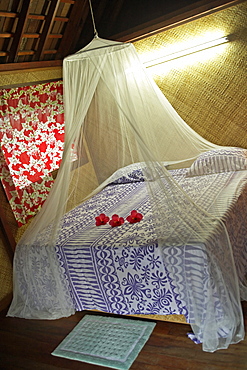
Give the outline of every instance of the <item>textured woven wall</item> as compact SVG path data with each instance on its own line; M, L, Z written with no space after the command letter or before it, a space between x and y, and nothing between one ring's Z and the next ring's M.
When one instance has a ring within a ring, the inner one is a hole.
M243 3L204 17L136 42L134 44L142 59L152 59L156 50L164 50L166 54L189 47L204 40L206 34L213 38L229 35L233 35L233 41L217 47L169 62L163 63L156 67L148 68L161 90L183 119L196 131L205 138L217 144L243 147L247 148L247 98L247 62L246 48L247 40L247 2Z
M8 255L4 245L3 242L3 234L0 228L0 285L0 308L1 306L1 301L12 292L12 266L9 255Z
M6 241L3 233L0 226L0 310L6 297L12 292L12 266L9 255L6 250ZM0 206L5 216L5 217L9 224L9 227L12 232L15 238L17 233L18 228L13 214L10 206L7 200L3 187L0 182Z
M58 79L62 78L62 68L60 67L55 67L53 68L37 69L18 71L1 72L0 75L0 88L12 85L19 85L31 83L30 84L36 83L41 81L45 81L49 80Z

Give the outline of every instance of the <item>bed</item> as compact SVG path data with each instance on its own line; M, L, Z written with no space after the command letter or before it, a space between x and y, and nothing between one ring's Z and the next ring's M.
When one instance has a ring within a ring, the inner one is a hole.
M161 247L157 242L147 187L139 163L125 167L113 174L105 183L105 187L93 197L67 213L63 219L63 232L59 234L56 245L56 254L58 258L60 270L65 278L75 311L88 310L95 310L124 315L183 315L192 326L198 321L194 309L194 303L201 306L200 319L201 325L199 332L206 330L204 322L211 309L216 310L216 316L221 317L225 314L224 309L225 298L220 286L212 282L211 269L212 262L207 252L207 239L217 239L218 228L214 225L205 239L198 242L191 241L184 245L166 244ZM220 224L224 224L227 229L231 243L239 282L244 282L247 270L247 150L235 149L231 159L232 150L218 150L202 154L189 168L172 169L168 171L188 195L201 207L218 218ZM42 311L45 306L54 306L53 297L54 280L50 268L47 248L36 248L44 240L47 230L39 235L37 242L29 250L29 266L33 272L34 289L28 299L29 304ZM18 276L19 288L25 298L26 292L26 260L25 245L17 248L15 260L15 272ZM115 214L122 216L125 221L121 226L113 227L108 223L97 227L94 218L102 213L111 216ZM126 221L131 210L136 210L144 216L140 221L132 224ZM226 338L229 330L226 319L218 336ZM189 293L191 287L194 293L193 298ZM215 255L223 252L219 249ZM200 337L197 332L198 342Z

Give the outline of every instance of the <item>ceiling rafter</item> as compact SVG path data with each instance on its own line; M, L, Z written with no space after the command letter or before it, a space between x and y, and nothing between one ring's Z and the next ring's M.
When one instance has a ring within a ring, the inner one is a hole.
M88 0L77 0L74 4L70 13L69 20L63 35L57 54L56 59L63 59L67 55L73 51L76 44L80 35L81 30L82 30L89 12L89 7ZM73 37L70 36L73 35Z
M48 38L49 38L52 28L59 4L60 4L60 0L51 0L47 16L45 17L43 29L40 38L37 51L36 52L34 58L34 60L38 60L43 57L42 56L44 53L46 43Z
M76 0L85 3L85 12L84 16L81 21L76 28L77 36L70 45L70 49L63 48L63 55L64 57L68 55L77 51L91 41L94 35L94 30L92 18L88 0ZM115 12L118 6L118 4L122 5L124 1L118 0L113 2L110 0L99 0L97 6L95 6L97 3L92 1L92 8L95 25L99 37L102 37L102 33L98 32L100 27L103 23L104 32L108 30L110 34L113 24L112 19L115 18ZM119 11L116 11L116 17L118 13L119 15ZM105 26L105 21L108 25L108 27ZM67 46L69 47L69 43Z
M22 40L23 35L25 31L25 26L28 19L29 12L31 3L31 0L25 0L27 1L23 1L21 10L18 17L18 21L17 26L14 37L13 36L13 41L11 45L11 48L8 55L8 62L10 63L15 62L18 55L18 51Z
M18 17L18 13L16 12L0 11L0 17L14 18Z
M226 8L246 1L247 0L216 0L206 1L202 0L193 4L193 3L182 8L171 12L167 14L162 14L160 17L134 27L131 30L130 28L126 31L113 35L113 38L123 42L127 41L132 42L142 39L149 36L166 30L180 25L216 12L222 10Z
M106 27L106 31L109 32L110 32L111 28L117 23L118 17L122 9L122 8L124 1L125 0L120 0L116 2L114 2L114 8L112 12L112 15L109 14L109 16L111 20L110 25L109 23Z

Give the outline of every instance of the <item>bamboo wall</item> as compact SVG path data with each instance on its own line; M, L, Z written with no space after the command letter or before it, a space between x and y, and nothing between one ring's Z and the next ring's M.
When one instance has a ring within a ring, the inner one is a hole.
M19 71L18 70L14 71L6 71L0 72L0 88L6 88L10 86L18 86L30 84L41 83L45 81L53 80L62 78L62 67L52 67L54 68L36 69L31 69Z
M8 302L10 295L11 297L12 289L12 263L8 254L6 250L6 247L4 243L4 236L2 231L0 228L0 310L5 307L3 306L2 308L2 302L10 303Z
M247 55L247 34L246 30L247 24L247 1L240 4L154 35L133 43L137 50L142 60L153 59L154 53L158 50L162 50L166 54L187 48L206 40L210 37L214 38L231 35L232 41L226 44L186 57L161 64L157 67L147 68L164 94L180 115L195 131L208 140L220 145L238 146L247 148Z

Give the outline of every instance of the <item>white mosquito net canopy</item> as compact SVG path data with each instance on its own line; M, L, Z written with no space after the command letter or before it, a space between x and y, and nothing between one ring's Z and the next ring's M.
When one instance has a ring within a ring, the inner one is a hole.
M62 163L53 187L44 205L23 236L16 249L15 264L17 259L22 261L22 273L16 265L14 271L14 297L8 315L30 318L52 319L74 314L74 307L67 282L55 252L55 247L61 233L67 227L62 223L64 214L101 190L105 185L108 178L114 179L114 173L125 166L137 163L142 168L152 207L152 218L158 245L165 252L167 246L172 244L179 247L201 241L206 242L212 285L218 284L218 288L224 309L224 317L218 318L214 300L207 302L207 312L201 310L201 296L198 292L199 287L189 274L185 276L186 292L177 292L185 297L189 309L193 314L192 330L202 343L204 351L213 351L220 348L224 348L243 339L244 334L242 312L240 302L239 284L235 269L230 242L224 226L217 218L198 206L182 189L172 177L164 164L184 166L203 152L218 147L204 139L190 128L176 112L147 73L145 68L140 62L134 47L131 43L122 43L110 41L95 37L91 43L73 55L65 58L63 67L65 115L65 145ZM35 273L30 255L30 248L39 248L52 270L52 289L47 293L47 287L42 279L38 279L36 274L38 270L42 271L41 262L37 263ZM220 231L214 239L207 238L213 226ZM25 288L18 283L20 273L25 274ZM167 269L172 279L176 271L172 266L166 265ZM225 331L226 335L220 335Z

